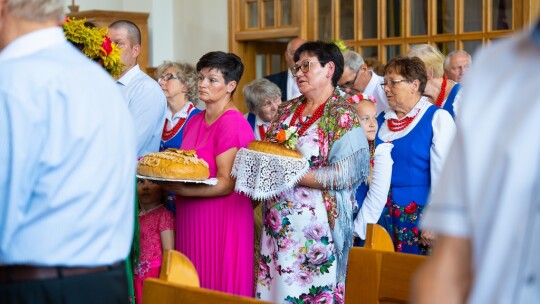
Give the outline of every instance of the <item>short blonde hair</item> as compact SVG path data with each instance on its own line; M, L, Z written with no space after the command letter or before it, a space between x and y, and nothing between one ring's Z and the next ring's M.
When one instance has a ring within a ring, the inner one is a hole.
M441 78L444 74L444 64L445 56L440 52L438 48L432 45L428 44L422 44L414 46L408 53L406 57L417 57L421 59L424 63L426 67L427 72L433 71L433 78Z

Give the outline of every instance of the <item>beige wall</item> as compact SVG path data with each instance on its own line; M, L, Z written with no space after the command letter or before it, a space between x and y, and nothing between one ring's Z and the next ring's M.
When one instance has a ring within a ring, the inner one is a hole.
M89 10L105 10L139 12L145 12L150 14L148 22L149 38L149 66L157 66L165 60L184 61L195 64L198 59L206 52L219 50L224 51L228 50L227 30L228 26L227 13L227 0L75 0L80 11ZM68 12L67 6L71 5L72 0L66 0L66 12Z

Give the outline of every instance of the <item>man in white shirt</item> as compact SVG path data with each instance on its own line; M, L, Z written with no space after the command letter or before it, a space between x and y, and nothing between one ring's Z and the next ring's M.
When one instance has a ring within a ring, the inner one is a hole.
M540 61L540 20L533 29L520 33L513 38L495 43L475 56L475 65L467 75L456 137L439 181L421 224L423 228L432 230L439 235L431 257L419 271L414 287L413 298L418 303L537 303L540 298L540 211L540 140L536 133L540 111L540 96L538 92ZM492 68L495 61L498 68Z
M471 67L472 61L470 54L463 50L457 50L449 53L446 57L444 63L444 70L446 78L452 80L456 82L461 83L465 74L469 69Z
M161 137L165 120L166 102L166 98L159 84L140 69L137 63L137 59L140 53L141 43L141 33L138 27L130 21L124 20L117 20L109 26L109 31L111 39L122 51L121 56L124 67L120 76L117 82L120 86L128 103L129 108L134 120L137 134L137 142L138 158L150 153L159 151Z
M338 82L338 87L348 95L351 96L361 93L372 96L376 99L377 115L388 108L388 101L383 89L380 84L383 82L383 78L372 71L368 68L363 59L359 54L353 51L348 51L343 54L344 60L344 70L342 76Z
M59 24L64 20L65 0L0 0L0 267L0 303L121 303L129 301L126 272L123 263L130 250L133 236L134 186L136 146L133 122L121 92L109 74L68 42Z
M285 58L287 65L287 70L279 73L270 75L265 77L267 79L276 84L280 88L282 93L281 98L282 101L290 100L297 97L301 95L301 94L297 85L295 77L291 73L290 69L294 64L294 54L301 45L305 43L305 40L300 38L294 38L287 44L287 48L285 52Z

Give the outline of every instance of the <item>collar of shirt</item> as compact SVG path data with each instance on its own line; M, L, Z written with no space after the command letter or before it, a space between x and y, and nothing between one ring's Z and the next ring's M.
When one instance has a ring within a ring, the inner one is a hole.
M136 64L136 65L126 72L117 82L127 87L132 80L138 73L142 72L138 64Z
M288 70L287 89L286 95L287 93L287 100L290 100L297 97L301 95L295 78L292 74L292 73L289 68Z
M48 48L55 45L66 43L66 39L60 27L52 27L38 30L37 30L22 36L14 40L4 48L3 52L0 52L0 61L24 57Z
M261 126L261 125L265 127L265 128L269 126L270 124L270 122L267 122L263 121L257 114L256 119L256 126Z
M188 110L192 104L192 103L188 101L180 110L173 115L171 109L168 107L167 106L166 113L166 119L174 123L180 119L182 118L186 118L189 115Z
M419 111L425 110L430 103L427 97L423 96L420 99L407 115L406 115L400 119L402 119L406 117L412 117L420 113ZM389 107L385 112L384 116L385 120L390 119L398 119L397 115L396 114L393 109Z

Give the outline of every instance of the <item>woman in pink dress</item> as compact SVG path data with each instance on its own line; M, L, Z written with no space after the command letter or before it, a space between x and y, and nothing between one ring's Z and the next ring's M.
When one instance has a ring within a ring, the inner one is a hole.
M140 179L137 182L137 187L140 209L139 213L140 231L140 256L138 265L134 270L134 284L136 303L142 303L142 291L143 281L147 278L155 278L159 277L162 260L163 251L173 249L174 247L174 232L175 226L173 213L165 208L164 202L166 197L164 189L158 185L148 180Z
M231 176L231 170L237 151L247 146L254 138L253 132L245 118L237 109L231 99L243 72L243 65L239 57L231 53L217 52L210 52L201 57L196 67L198 74L199 99L206 103L206 109L187 122L181 149L195 150L199 158L204 159L209 165L210 177L219 179L217 185L213 186L204 184L182 183L163 183L167 190L173 191L177 194L176 203L177 226L176 235L176 248L190 258L197 270L202 287L244 296L253 297L253 211L250 199L234 191L235 180Z

